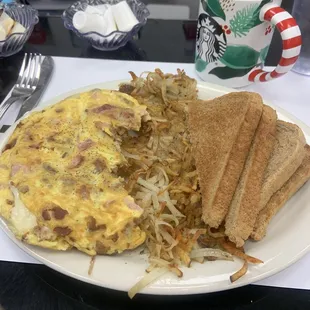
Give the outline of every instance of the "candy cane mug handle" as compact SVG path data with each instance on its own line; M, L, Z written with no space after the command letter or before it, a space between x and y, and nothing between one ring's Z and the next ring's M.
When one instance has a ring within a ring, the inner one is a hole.
M265 82L281 76L287 73L294 65L297 60L300 53L302 41L301 37L301 33L296 21L290 14L280 7L274 4L267 4L263 6L260 12L260 21L267 21L274 25L280 33L282 39L282 43L283 49L281 58L279 63L275 69L271 72L267 72L260 69L256 69L250 73L249 77L249 81L254 82Z

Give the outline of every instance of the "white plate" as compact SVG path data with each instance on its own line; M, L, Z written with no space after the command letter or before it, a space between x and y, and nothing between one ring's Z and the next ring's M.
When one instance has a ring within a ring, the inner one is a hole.
M260 242L246 242L246 253L264 260L264 264L255 266L251 265L247 274L235 283L231 284L228 277L242 266L242 261L229 262L221 261L207 262L203 264L193 263L191 268L182 268L185 275L181 278L168 274L145 289L143 293L167 295L190 294L212 292L235 288L252 283L270 276L286 268L307 253L310 247L310 183L309 181L286 205L275 217L270 225L266 238ZM90 259L87 255L74 250L67 252L58 252L28 245L17 240L8 228L5 222L1 219L0 226L5 232L19 247L42 263L62 273L77 279L100 286L118 290L127 291L142 277L148 264L147 255L140 255L138 250L126 254L111 256L97 256L92 275L88 277L88 271ZM36 111L49 105L54 104L71 95L96 88L116 89L121 81L116 81L107 83L92 85L72 91L40 104ZM235 90L205 83L198 83L199 98L204 99L213 98ZM310 128L283 110L268 103L276 109L280 119L296 123L303 129L308 143L310 143ZM0 150L14 129L13 126L6 134L0 145Z

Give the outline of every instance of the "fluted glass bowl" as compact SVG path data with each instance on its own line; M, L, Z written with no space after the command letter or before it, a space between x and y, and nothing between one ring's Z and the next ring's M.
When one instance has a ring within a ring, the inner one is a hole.
M9 15L12 19L18 22L25 27L26 31L23 33L15 33L10 35L4 40L0 41L0 57L6 57L15 54L21 50L26 42L29 38L32 32L34 27L39 21L38 15L38 11L28 5L23 5L14 3L12 4L7 4L3 6L5 13Z
M127 0L127 2L139 22L136 26L134 26L130 32L115 31L105 36L100 34L97 32L92 32L82 33L77 30L73 25L73 18L74 14L78 11L85 11L87 5L95 6L102 4L108 4L112 5L120 2L122 0L81 0L83 1L78 1L71 5L68 9L63 12L62 18L64 22L64 26L68 29L72 31L79 37L88 41L94 48L105 51L111 50L115 50L123 46L137 34L141 27L146 24L147 18L150 14L144 3L137 0Z

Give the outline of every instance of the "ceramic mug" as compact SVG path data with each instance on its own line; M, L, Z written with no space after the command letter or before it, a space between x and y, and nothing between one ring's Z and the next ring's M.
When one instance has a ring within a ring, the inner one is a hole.
M288 72L292 68L298 57L301 47L301 35L300 30L294 19L290 14L280 7L282 0L200 0L200 5L197 31L195 65L197 74L205 81L231 87L241 87L249 84L253 82L265 82L281 76ZM282 40L283 46L282 56L277 67L271 72L266 72L262 68L268 52L272 37L274 28L280 32Z

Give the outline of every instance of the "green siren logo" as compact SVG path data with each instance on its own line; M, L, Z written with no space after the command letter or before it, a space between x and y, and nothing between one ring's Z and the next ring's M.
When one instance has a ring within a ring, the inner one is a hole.
M199 58L207 63L211 63L220 59L224 55L226 48L227 41L226 40L226 36L221 26L210 16L205 13L200 14L198 19L196 48L197 46L197 55Z

